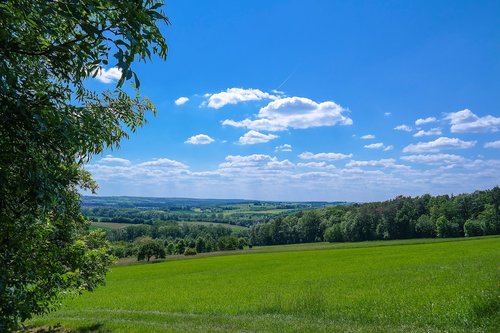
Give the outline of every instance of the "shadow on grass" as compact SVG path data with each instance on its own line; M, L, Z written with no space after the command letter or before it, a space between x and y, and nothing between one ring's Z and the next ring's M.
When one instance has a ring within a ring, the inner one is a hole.
M109 333L112 331L108 328L104 328L102 323L94 323L96 324L87 325L73 329L66 328L59 324L53 326L45 327L31 327L25 332L34 333Z

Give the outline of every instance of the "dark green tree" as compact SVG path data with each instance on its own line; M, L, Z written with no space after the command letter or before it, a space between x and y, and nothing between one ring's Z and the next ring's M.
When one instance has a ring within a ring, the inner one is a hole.
M166 252L162 242L158 240L154 240L150 238L146 238L139 242L138 249L137 260L140 261L146 259L148 263L153 256L157 259L160 258L165 258Z
M63 294L92 290L104 282L105 273L113 258L107 252L108 246L101 232L89 232L89 222L81 215L79 189L96 190L96 185L83 165L106 148L118 147L119 141L145 123L145 112L155 111L154 104L138 95L130 96L120 88L125 81L133 78L135 87L139 88L139 81L132 69L133 62L150 59L153 54L165 59L168 46L157 24L168 24L168 20L161 11L162 1L152 0L121 1L117 0L81 0L59 1L33 0L7 0L0 3L0 332L12 331L33 315L47 312ZM85 83L87 78L97 75L101 69L109 64L120 68L122 75L113 91L96 92L89 89Z

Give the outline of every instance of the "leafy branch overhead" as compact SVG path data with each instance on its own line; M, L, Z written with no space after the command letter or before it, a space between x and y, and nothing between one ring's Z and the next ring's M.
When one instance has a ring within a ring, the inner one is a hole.
M155 112L155 107L148 99L140 96L137 89L135 96L131 96L121 89L125 81L133 78L135 87L139 88L139 80L132 67L134 62L151 60L155 55L161 59L166 59L168 47L159 27L170 24L162 9L162 1L77 0L56 1L36 0L11 0L0 2L0 268L0 332L18 329L19 324L36 314L42 314L50 310L62 295L93 289L104 281L106 271L113 258L108 251L108 245L101 232L89 232L89 223L81 214L79 189L95 190L97 186L83 166L91 157L107 148L118 147L120 140L144 124L146 112ZM96 75L110 63L120 69L122 74L114 91L98 92L86 87L86 79Z

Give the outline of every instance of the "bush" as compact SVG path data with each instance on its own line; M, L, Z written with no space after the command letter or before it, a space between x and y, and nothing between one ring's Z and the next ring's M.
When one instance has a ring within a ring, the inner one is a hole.
M196 249L191 247L187 247L184 252L184 255L187 256L196 255L197 253Z
M324 240L330 242L341 242L343 241L343 237L341 225L342 224L338 223L331 226L325 230L324 236Z
M470 219L465 222L464 227L464 232L466 237L479 236L484 234L484 224L480 222L482 221L471 219Z
M416 224L415 229L417 233L420 237L435 237L436 235L436 226L433 221L429 217L429 216L424 214L419 217Z

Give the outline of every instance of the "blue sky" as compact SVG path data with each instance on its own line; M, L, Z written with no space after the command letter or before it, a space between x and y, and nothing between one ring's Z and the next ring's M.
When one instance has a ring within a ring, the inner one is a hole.
M421 1L417 2L385 1L198 1L168 1L165 10L173 25L163 28L169 45L167 62L157 60L134 67L141 80L141 93L156 103L158 112L147 125L121 144L121 148L95 157L87 167L101 186L98 195L124 195L262 199L267 200L337 200L360 201L384 200L399 195L458 193L494 187L500 182L500 1ZM108 68L90 83L98 89L112 88L118 74L116 69Z

